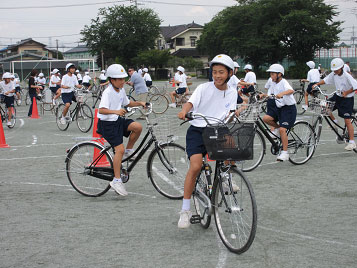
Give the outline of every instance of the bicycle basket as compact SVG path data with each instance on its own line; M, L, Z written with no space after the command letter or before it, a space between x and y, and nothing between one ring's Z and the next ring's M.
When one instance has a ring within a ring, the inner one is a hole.
M238 161L247 160L253 160L253 145L255 133L254 123L234 123L236 124L225 126L212 126L206 127L203 133L203 139L209 158L213 160L234 160Z
M155 136L159 142L160 143L166 143L171 142L177 139L178 139L177 133L178 133L180 128L181 128L182 130L182 126L180 127L180 123L183 122L175 115L169 115L165 114L156 118L150 119L150 123L152 124Z
M257 120L262 109L261 108L262 104L261 103L243 104L237 104L237 106L238 118L240 122L253 122Z
M329 115L332 111L334 107L335 103L334 101L331 101L324 99L315 98L310 102L309 107L309 108L313 113L318 114L325 115Z
M76 91L75 95L76 99L77 102L82 103L84 102L84 99L85 95L81 92Z
M301 83L299 82L292 82L292 88L295 90L300 90L301 88Z
M3 104L5 101L5 95L1 94L0 95L0 104Z

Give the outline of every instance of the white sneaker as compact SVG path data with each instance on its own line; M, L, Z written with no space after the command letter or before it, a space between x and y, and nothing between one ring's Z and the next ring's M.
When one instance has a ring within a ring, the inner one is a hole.
M12 126L11 121L7 121L7 126L11 126L11 124Z
M357 147L355 143L349 143L345 148L345 150L350 151L354 150L355 148L356 150L356 146Z
M56 101L57 100L53 99L52 103L55 107L56 105Z
M112 181L111 180L110 185L115 191L115 192L119 194L119 195L126 196L128 195L128 192L126 190L123 182L118 182Z
M19 105L21 105L21 100L18 100L17 103Z
M169 104L169 107L174 108L176 108L176 103L173 103Z
M66 124L67 122L65 118L65 117L62 116L60 120L61 125L62 124Z
M306 111L308 110L308 105L304 104L303 106L302 104L302 109Z
M178 228L182 229L187 228L189 228L191 224L190 221L191 216L192 218L192 212L190 211L181 211L180 214L180 218L178 222Z
M289 154L287 153L279 153L281 154L277 157L277 161L288 161L289 159Z

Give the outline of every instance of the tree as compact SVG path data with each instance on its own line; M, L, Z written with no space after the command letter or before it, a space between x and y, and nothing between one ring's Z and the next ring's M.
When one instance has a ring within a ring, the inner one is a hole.
M143 64L148 67L154 67L156 71L156 69L165 65L166 65L170 58L170 54L169 50L146 50L148 51L143 51L138 53L137 58L136 56L133 60L137 65L141 65Z
M93 55L100 55L103 50L105 60L109 63L120 61L120 63L128 65L133 64L132 59L141 51L154 48L156 38L159 36L160 30L159 28L161 21L156 13L151 9L140 9L134 6L128 7L115 5L111 7L99 9L97 18L91 20L91 24L85 26L81 33L83 37L80 42L85 42L90 49Z

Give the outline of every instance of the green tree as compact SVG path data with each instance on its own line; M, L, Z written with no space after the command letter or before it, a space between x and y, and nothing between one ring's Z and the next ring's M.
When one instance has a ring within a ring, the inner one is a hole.
M85 42L90 49L92 54L100 56L103 50L105 62L112 63L121 60L120 64L133 65L133 58L137 56L139 52L154 48L156 38L159 36L160 30L159 28L161 21L156 13L151 9L140 9L134 6L125 7L125 6L114 5L114 6L100 9L97 18L91 20L91 24L85 26L81 32L82 36L81 42Z
M170 54L169 50L146 50L148 51L143 51L139 52L137 56L132 60L138 65L144 65L148 67L154 67L156 71L156 69L162 67L167 64L170 58Z

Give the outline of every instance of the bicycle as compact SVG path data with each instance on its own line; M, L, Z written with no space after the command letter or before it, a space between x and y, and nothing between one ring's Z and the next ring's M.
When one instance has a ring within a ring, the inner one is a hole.
M93 110L95 108L97 103L101 100L101 97L103 93L106 88L106 86L101 86L103 85L97 86L95 83L92 90L93 105L92 106Z
M189 120L202 118L206 121L207 125L204 131L203 136L204 143L210 159L216 161L213 182L211 177L212 173L211 167L204 158L200 173L197 177L193 197L195 209L197 214L192 216L190 220L191 224L200 224L203 228L207 229L210 225L212 213L214 215L216 227L220 237L225 246L232 252L240 255L249 249L254 240L257 226L257 209L255 197L252 187L247 177L231 161L240 161L244 159L249 159L253 154L254 124L238 123L226 124L234 115L234 111L225 121L218 120L214 118L206 117L201 114L188 113L186 116ZM213 125L208 120L215 121Z
M275 135L266 124L260 116L260 106L262 102L267 101L268 98L276 98L272 95L264 100L260 100L252 104L242 104L238 105L240 111L242 112L237 116L237 120L243 122L254 122L256 134L254 138L254 154L253 159L242 161L240 163L242 171L247 172L251 171L258 167L262 161L266 152L266 142L264 136L271 144L270 150L273 155L278 155L282 149L282 143L281 138ZM294 126L287 130L288 140L288 152L290 156L289 161L295 165L300 165L304 164L310 160L314 153L316 148L316 136L313 127L306 121L299 120L295 122Z
M14 95L15 101L15 102L17 106L21 106L22 100L22 95L24 95L23 89L21 87L19 92L18 90ZM16 94L19 93L19 96Z
M151 91L148 91L147 102L151 103L152 105L153 112L156 114L161 114L165 113L169 106L169 101L166 96L157 93L153 94L152 95ZM132 101L136 101L136 100L133 96L134 91L135 91L133 87L131 87L127 95L128 99ZM151 88L153 87L157 88L155 86L151 86Z
M62 103L57 106L55 111L56 119L56 123L59 129L63 131L67 130L71 122L76 121L78 127L80 131L84 133L88 132L91 128L93 124L93 119L94 119L92 110L84 101L84 97L83 92L78 90L76 93L76 105L74 109L69 109L66 116L66 123L62 125L61 119L63 115L63 111L66 105Z
M319 86L316 86L312 91L318 91L325 99L315 98L309 102L309 108L314 114L312 124L312 126L316 134L316 140L318 145L322 131L322 123L324 118L331 129L336 135L336 141L341 144L349 142L349 137L346 125L342 126L332 120L330 116L334 108L335 102L329 100L329 98L338 92L338 90L330 94L325 93L321 90ZM354 126L354 137L357 137L357 109L355 107L353 111L354 114L351 119L351 122ZM341 130L342 134L339 133L339 130ZM357 149L353 150L357 153Z
M3 109L3 107L1 105L2 103L3 105L5 97L4 95L0 95L0 115L2 124L5 120L7 122L9 117L8 110L7 108ZM16 123L16 108L14 107L12 107L12 116L10 121L11 123L11 125L7 125L8 128L14 128L14 127Z
M302 108L302 104L303 106L305 103L305 82L300 81L298 82L292 82L292 86L294 90L293 96L294 96L296 102L297 114L300 115L304 114L306 110Z
M131 113L139 110L146 120L148 129L143 139L137 149L128 157L122 160L121 177L125 184L129 179L131 172L147 151L154 146L147 159L147 164L146 168L148 177L156 190L162 195L170 199L183 199L183 191L184 179L188 168L188 164L186 154L184 147L173 142L174 136L172 133L167 133L165 141L159 140L155 129L159 125L149 120L149 115L153 110L149 104L147 113L138 108L133 108ZM82 142L75 145L67 151L66 164L66 171L69 181L76 191L85 196L93 197L97 197L106 193L110 188L109 182L113 180L114 175L113 164L113 157L110 152L111 146L104 146L104 142L100 139Z

